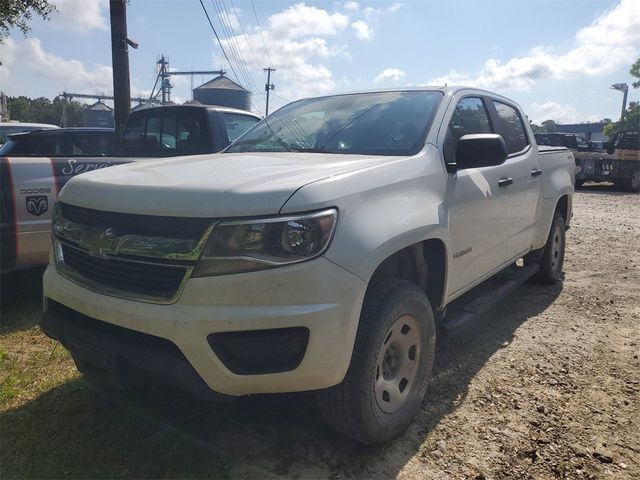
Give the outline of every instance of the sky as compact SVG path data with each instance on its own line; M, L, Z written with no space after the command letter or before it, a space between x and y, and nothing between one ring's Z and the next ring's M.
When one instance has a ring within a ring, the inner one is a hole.
M264 114L266 74L262 68L274 66L271 110L299 98L339 92L419 85L469 85L491 90L517 101L537 124L548 119L563 123L619 119L623 94L608 87L615 83L632 83L629 68L640 55L640 0L584 0L366 1L202 0L221 42L217 41L199 0L130 0L128 6L128 36L140 45L137 50L129 49L132 96L149 96L155 80L157 58L164 53L174 70L227 70L227 75L253 92L252 103L255 110ZM34 20L28 38L13 30L0 46L0 90L11 96L54 97L62 92L112 94L112 80L108 0L52 0L59 11L48 21ZM180 103L191 99L190 77L174 76L172 99ZM629 91L629 100L640 100L640 89ZM197 75L193 80L196 86L209 79Z

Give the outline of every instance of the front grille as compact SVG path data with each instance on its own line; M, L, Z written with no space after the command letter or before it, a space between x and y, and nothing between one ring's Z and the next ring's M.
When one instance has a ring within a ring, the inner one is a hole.
M182 217L155 216L110 212L85 208L62 203L61 208L62 217L76 223L93 227L111 228L119 235L131 234L160 237L200 239L211 223L211 219Z
M161 265L146 263L142 263L110 257L106 259L96 257L77 249L63 244L62 249L65 267L81 275L86 279L110 290L125 292L131 296L149 297L153 299L169 300L175 296L189 268L182 266Z

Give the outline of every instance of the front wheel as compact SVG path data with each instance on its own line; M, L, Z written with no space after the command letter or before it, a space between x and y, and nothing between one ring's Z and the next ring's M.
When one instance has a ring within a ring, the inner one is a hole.
M540 269L534 277L534 280L543 284L553 284L558 282L561 278L565 252L566 227L563 215L556 210L552 223L548 238L541 256L538 261ZM529 263L527 257L525 257L525 263Z
M318 402L324 418L336 430L346 436L367 445L380 445L394 438L407 428L413 420L423 400L432 371L435 351L435 321L429 302L424 292L416 285L404 280L395 279L383 284L367 294L363 308L350 366L342 383L318 393Z

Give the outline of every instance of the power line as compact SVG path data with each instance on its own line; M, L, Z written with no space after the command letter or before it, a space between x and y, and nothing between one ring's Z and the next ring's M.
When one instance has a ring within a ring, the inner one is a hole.
M212 0L212 4L218 15L222 29L227 38L230 49L231 55L234 59L243 78L247 86L252 90L257 90L256 84L245 66L246 62L238 44L235 38L235 33L232 27L223 1Z
M270 55L270 53L264 38L261 26L260 25L255 7L253 0L251 0L252 10L253 8L254 15L261 39L266 52L269 59L270 65L274 64Z
M215 29L208 13L204 5L203 0L199 0L200 3L208 21L213 32L217 40L223 54L229 64L230 68L236 79L236 81L240 83L240 80L226 52Z
M247 35L240 19L236 16L239 25L243 35L245 39L256 64L259 65L260 63L255 52ZM231 5L233 10L237 12L237 10L234 4L233 0L230 0Z

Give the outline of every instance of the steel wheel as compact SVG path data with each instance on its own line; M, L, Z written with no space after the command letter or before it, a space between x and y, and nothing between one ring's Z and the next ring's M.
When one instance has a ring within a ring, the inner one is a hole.
M387 413L393 413L404 405L413 387L418 369L422 350L420 324L413 316L406 315L399 318L394 322L385 335L385 340L380 347L377 356L375 382L375 395L377 403L380 409Z

